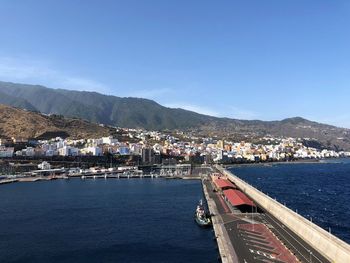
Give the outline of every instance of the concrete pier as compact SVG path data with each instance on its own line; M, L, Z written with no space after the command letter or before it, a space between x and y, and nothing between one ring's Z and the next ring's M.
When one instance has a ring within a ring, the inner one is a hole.
M253 200L262 212L260 215L251 215L252 222L252 226L263 225L267 226L280 242L293 254L297 257L299 262L329 262L346 263L350 262L350 245L339 239L313 223L266 195L223 168L218 166L217 168L220 173L236 185L239 189ZM253 253L261 251L265 251L263 256L270 255L264 249L257 250L249 247L250 242L246 242L249 251ZM246 259L239 258L237 262L251 262ZM238 254L237 243L233 247L238 255L242 252L240 250ZM223 242L232 242L235 238L229 235L231 240L227 239ZM241 228L242 222L232 227L235 232L235 227ZM257 236L250 226L250 235ZM244 238L240 241L244 242L248 239ZM226 256L227 250L222 253ZM236 217L242 219L241 216L236 215Z
M213 226L222 262L240 262L244 263L259 262L283 262L287 263L296 262L320 263L335 262L350 262L338 257L334 260L329 258L316 247L304 240L303 236L299 236L273 214L270 211L269 207L262 206L254 196L249 195L245 184L241 184L226 171L222 169L214 176L209 176L202 180L203 190L212 218ZM225 195L225 190L219 187L217 182L218 178L230 181L234 183L233 187L237 187L236 192L245 193L253 202L251 208L232 205Z
M208 208L210 213L216 240L217 242L221 260L224 263L231 263L238 262L238 260L235 252L231 243L226 241L229 240L228 234L223 224L223 221L218 211L216 204L212 198L210 198L209 193L207 187L205 183L203 183L203 190L205 197L207 201Z
M1 181L0 179L0 184L6 184L13 183L19 181L16 179L2 179Z
M47 181L61 179L68 179L68 177L64 175L58 175L56 176L45 176L29 177L31 176L24 177L20 177L12 179L2 179L0 180L0 184L4 184L18 182L32 182L43 181Z

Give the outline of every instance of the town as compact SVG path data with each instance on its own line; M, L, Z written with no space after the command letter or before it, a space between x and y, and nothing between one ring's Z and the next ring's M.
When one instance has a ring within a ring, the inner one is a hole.
M301 138L287 138L267 136L259 139L262 143L254 143L247 141L234 142L222 139L207 137L200 137L189 132L178 131L170 132L149 131L138 129L117 128L117 138L111 137L78 139L62 138L58 137L50 139L38 140L19 138L0 138L0 158L8 158L16 160L40 159L47 160L57 157L74 159L78 158L83 159L103 157L108 156L111 162L118 160L118 164L127 165L182 164L225 164L280 161L307 160L314 160L327 158L350 157L350 152L319 149L305 146L302 142L309 139Z

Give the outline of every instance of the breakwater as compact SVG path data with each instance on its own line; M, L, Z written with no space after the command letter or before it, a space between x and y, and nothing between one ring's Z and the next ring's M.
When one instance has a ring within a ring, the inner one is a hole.
M330 261L333 262L342 262L346 263L349 262L350 254L350 246L346 243L303 217L290 209L284 206L275 200L259 191L230 172L218 166L217 169L226 176L240 188L245 193L249 196L263 208L270 213L278 220L295 233Z

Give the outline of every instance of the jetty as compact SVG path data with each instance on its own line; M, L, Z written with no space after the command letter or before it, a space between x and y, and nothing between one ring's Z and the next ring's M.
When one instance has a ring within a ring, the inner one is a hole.
M263 193L220 166L213 166L210 174L202 180L203 190L212 219L214 232L222 262L228 263L235 262L249 263L254 262L312 262L324 263L329 262L348 263L350 259L350 245L331 234Z

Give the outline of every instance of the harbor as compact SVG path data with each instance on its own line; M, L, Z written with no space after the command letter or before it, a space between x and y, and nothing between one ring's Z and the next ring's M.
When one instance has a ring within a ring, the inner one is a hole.
M207 172L208 166L194 167L190 165L163 165L143 167L131 166L125 166L112 168L94 167L88 169L74 168L59 168L51 169L50 164L46 162L37 165L45 169L31 170L27 172L15 174L3 175L0 179L0 184L3 184L19 182L33 182L47 180L78 178L84 179L121 179L144 178L156 178L173 179L196 180L200 180Z
M195 214L195 219L200 226L212 226L219 253L219 257L222 262L241 262L245 263L252 262L336 262L345 263L350 256L350 246L346 243L319 227L255 188L220 166L209 166L169 165L152 167L154 169L135 167L103 168L97 167L86 169L71 168L67 169L46 169L32 170L24 175L14 176L9 176L0 180L0 184L6 184L18 182L37 182L41 181L77 179L83 180L95 180L141 179L145 178L154 179L169 179L200 180L205 200L204 204L200 203ZM208 211L208 218L204 214L204 205Z
M200 262L217 262L218 253L211 229L203 229L197 226L193 218L194 209L202 192L200 180L170 180L158 178L132 179L95 179L83 180L79 178L66 180L56 180L31 183L14 183L1 186L0 193L1 201L0 208L2 215L0 219L2 240L0 238L0 262L48 262L52 263L71 262L83 263L88 262L155 262L159 263Z

